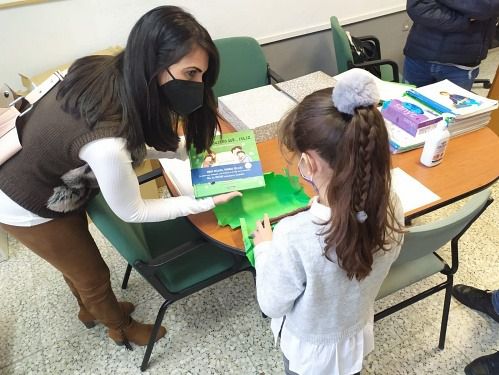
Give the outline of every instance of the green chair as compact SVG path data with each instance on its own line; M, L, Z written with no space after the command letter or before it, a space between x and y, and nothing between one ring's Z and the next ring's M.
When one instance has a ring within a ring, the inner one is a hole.
M432 223L408 228L399 258L393 264L377 295L378 300L437 273L447 276L445 281L382 311L375 314L375 322L429 296L445 288L445 294L439 341L439 349L444 348L453 282L453 276L458 268L458 242L460 238L472 224L493 201L490 195L490 190L484 190L473 195L465 205L452 214L445 218ZM440 247L451 241L451 265L447 264L436 252Z
M255 39L250 37L230 37L214 40L220 56L220 69L218 79L213 89L216 96L218 97L263 86L270 84L272 80L279 82L284 81L280 76L270 69L261 47Z
M379 67L381 74L381 79L385 81L399 82L399 69L397 64L394 60L382 59L374 60L356 64L354 61L350 46L350 43L347 35L339 23L337 17L333 16L330 19L332 35L338 73L341 73L352 68L362 68ZM356 37L363 41L371 41L375 45L377 52L377 56L381 56L380 43L378 39L374 36Z
M101 232L127 261L128 265L122 288L126 287L132 265L151 285L165 299L160 308L140 367L143 372L147 369L151 353L155 343L154 339L160 327L168 306L177 301L202 289L242 271L250 271L254 274L254 270L243 256L230 253L221 249L200 236L185 217L162 222L133 224L124 222L113 213L100 193L90 203L87 208L88 213L94 223Z

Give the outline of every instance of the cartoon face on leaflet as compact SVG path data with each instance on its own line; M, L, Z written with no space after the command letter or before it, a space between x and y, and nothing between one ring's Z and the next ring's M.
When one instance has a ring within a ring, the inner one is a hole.
M212 167L216 162L216 154L214 153L208 153L205 157L203 162L202 165L203 168L210 167Z

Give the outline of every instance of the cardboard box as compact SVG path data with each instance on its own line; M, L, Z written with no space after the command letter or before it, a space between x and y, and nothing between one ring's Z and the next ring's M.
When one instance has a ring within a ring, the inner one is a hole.
M154 199L159 198L158 189L159 186L156 181L162 181L164 178L159 178L155 180L141 185L140 184L141 197L148 199ZM151 171L156 168L151 164L158 161L152 160L145 160L141 165L135 168L135 173L139 176L143 174Z
M27 94L44 81L57 70L61 70L60 71L68 69L72 62L68 62L55 67L36 75L37 76L30 77L24 74L19 73L20 78L22 83L26 90L25 92L17 94L23 95ZM116 55L124 49L119 46L114 46L103 50L97 51L90 55Z

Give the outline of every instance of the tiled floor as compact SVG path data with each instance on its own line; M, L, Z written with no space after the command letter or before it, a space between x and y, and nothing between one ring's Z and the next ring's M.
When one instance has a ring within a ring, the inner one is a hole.
M10 241L10 260L0 263L0 374L140 374L139 367L144 351L142 347L130 352L115 345L107 337L104 327L100 325L87 331L76 318L77 306L60 275L47 264L15 241ZM168 310L164 322L168 329L167 336L155 345L148 374L283 374L280 352L273 346L268 320L262 318L257 305L252 277L246 272L175 304ZM363 374L395 375L410 374L462 374L464 366L474 358L499 349L499 324L482 314L472 311L452 301L445 351L440 351L437 346L443 294L439 293L380 321L375 326L376 348L365 360ZM482 288L499 288L499 183L492 190L496 200L461 240L460 266L455 283L466 283ZM137 308L133 315L137 320L152 322L162 301L157 294L133 271L128 290L122 291L119 287L126 264L92 226L92 231L112 272L113 282L118 298L135 302ZM496 49L482 66L481 77L493 77L499 61L499 49ZM430 284L428 280L376 304L379 308ZM443 213L438 212L423 220L429 220ZM448 248L440 251L444 257L448 256Z

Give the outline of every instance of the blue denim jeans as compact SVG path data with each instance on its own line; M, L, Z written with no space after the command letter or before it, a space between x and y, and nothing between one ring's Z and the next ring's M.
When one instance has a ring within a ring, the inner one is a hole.
M496 313L499 314L499 289L492 292L492 304Z
M404 66L404 79L405 81L418 87L434 83L446 79L467 90L471 90L473 83L479 72L479 68L478 67L472 70L466 70L456 67L437 63L433 63L421 60L405 57Z

